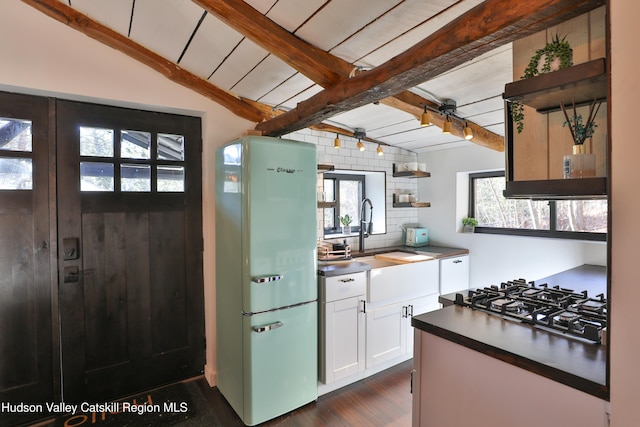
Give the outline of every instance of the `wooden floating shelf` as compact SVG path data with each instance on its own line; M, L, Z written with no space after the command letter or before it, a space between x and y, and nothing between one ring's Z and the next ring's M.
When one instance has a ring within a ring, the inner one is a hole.
M336 201L328 202L324 201L326 202L318 202L317 205L318 208L332 208L336 206Z
M541 113L546 113L560 110L560 102L570 106L575 99L576 105L588 104L596 100L605 100L607 96L607 82L606 63L604 58L601 58L559 70L506 84L503 96L504 100L516 102L534 108Z
M405 177L416 178L429 177L432 175L428 172L420 171L397 171L397 167L396 164L393 164L393 177Z
M396 208L409 208L413 207L416 208L425 207L429 207L432 205L428 202L404 202L402 203L393 203L393 207Z
M322 164L318 164L317 167L317 172L320 173L336 170L334 165Z

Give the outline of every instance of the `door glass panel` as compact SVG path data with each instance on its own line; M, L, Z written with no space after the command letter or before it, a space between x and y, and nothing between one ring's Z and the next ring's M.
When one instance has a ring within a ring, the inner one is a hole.
M32 122L27 120L4 118L0 117L0 150L28 152L32 152Z
M150 159L151 157L150 153L151 141L151 134L148 132L124 130L121 133L120 154L121 158L138 159Z
M167 160L184 161L184 137L180 135L164 134L158 134L158 149L157 158L163 160Z
M114 157L114 132L112 129L80 127L80 156L105 157Z
M12 158L0 158L0 190L32 190L32 159Z
M151 192L151 165L121 164L121 191L126 192Z
M157 181L157 192L184 192L184 167L180 166L158 166L157 169L158 174Z
M114 165L110 163L86 162L80 162L80 169L81 191L114 191Z

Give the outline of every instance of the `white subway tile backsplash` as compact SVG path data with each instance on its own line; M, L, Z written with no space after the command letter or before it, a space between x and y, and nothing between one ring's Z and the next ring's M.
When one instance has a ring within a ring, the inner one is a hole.
M333 148L334 133L305 129L284 136L284 138L312 143L317 145L319 163L334 165L336 169L376 171L386 171L386 211L387 233L382 235L373 235L367 238L366 247L370 249L399 245L404 242L404 228L407 224L418 225L418 208L393 208L393 194L406 193L417 194L417 180L408 178L393 178L392 173L392 163L398 164L417 161L417 154L400 148L384 146L384 156L377 156L376 151L377 145L365 142L366 150L362 153L356 148L357 140L353 138L340 135L342 147L338 149ZM323 224L322 209L318 209L318 237L322 236ZM351 237L346 239L354 251L358 250L358 237ZM319 187L322 182L319 178Z

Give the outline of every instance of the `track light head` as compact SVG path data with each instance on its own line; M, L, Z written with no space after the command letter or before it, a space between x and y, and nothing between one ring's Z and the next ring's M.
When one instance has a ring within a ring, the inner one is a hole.
M468 123L465 123L465 127L463 129L463 134L465 139L467 140L471 140L473 137L473 132L471 128Z
M445 134L451 134L452 126L452 124L450 120L448 115L447 114L446 120L443 124L442 133Z
M334 140L334 148L340 148L341 146L341 141L338 134L336 134L336 138Z
M382 147L379 143L378 146L376 150L378 156L383 156L384 154Z
M424 109L424 110L421 116L420 126L424 127L432 125L431 116L427 109L426 105L425 104Z
M360 151L364 151L365 149L365 147L361 140L358 140L357 147Z

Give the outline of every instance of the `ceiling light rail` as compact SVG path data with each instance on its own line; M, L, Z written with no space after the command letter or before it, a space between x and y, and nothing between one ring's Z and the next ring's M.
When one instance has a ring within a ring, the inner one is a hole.
M423 112L420 121L421 126L425 127L433 124L430 111L429 110L433 111L445 116L445 120L443 124L442 131L443 134L451 134L452 128L452 117L463 123L462 128L462 132L465 140L471 140L473 137L473 132L469 124L468 120L459 116L456 114L457 104L455 100L449 99L445 99L439 106L437 110L424 103L419 104L423 107Z

